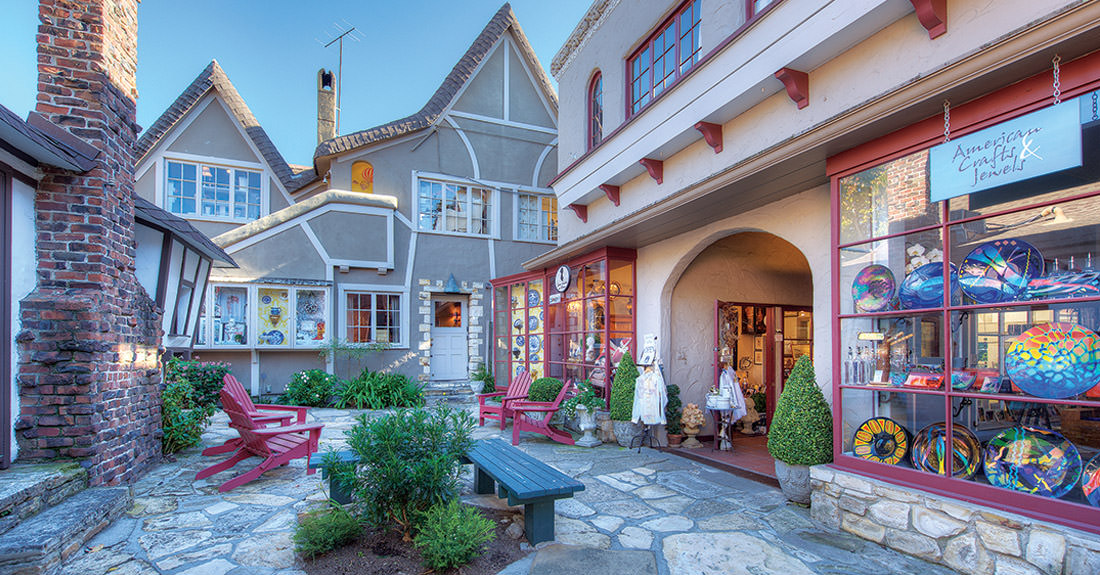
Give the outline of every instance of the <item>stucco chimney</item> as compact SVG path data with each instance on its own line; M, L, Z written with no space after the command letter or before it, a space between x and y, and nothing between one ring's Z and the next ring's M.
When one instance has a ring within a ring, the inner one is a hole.
M322 69L318 70L317 91L317 144L336 137L336 121L335 74L330 70Z

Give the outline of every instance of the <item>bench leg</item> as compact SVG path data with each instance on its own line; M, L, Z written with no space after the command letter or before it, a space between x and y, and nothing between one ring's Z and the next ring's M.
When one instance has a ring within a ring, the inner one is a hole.
M541 502L526 504L524 508L525 533L529 543L535 545L544 541L554 540L554 500L548 500Z
M490 494L494 493L494 480L479 467L475 465L474 467L475 473L475 494Z

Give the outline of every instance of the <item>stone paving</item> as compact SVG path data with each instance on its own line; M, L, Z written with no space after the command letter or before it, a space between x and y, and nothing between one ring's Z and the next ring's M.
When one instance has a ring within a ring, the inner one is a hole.
M558 445L540 436L526 434L519 448L585 483L586 489L573 498L557 501L556 541L596 549L649 551L654 554L658 574L906 575L916 573L935 575L955 572L811 522L809 510L788 503L777 489L651 449L632 450L606 445L592 449ZM299 511L323 504L325 498L320 473L307 477L301 459L223 495L216 487L257 460L244 460L237 468L196 482L195 472L217 460L200 456L198 447L180 454L175 462L162 464L134 485L135 507L98 535L63 565L62 574L110 573L124 575L164 574L177 575L302 575L303 562L294 555L291 538ZM343 431L353 426L356 411L311 409L310 418L325 422L322 446L342 447ZM529 572L555 572L539 567L563 548L554 546L541 561L532 556L504 571L510 575ZM219 415L204 434L204 445L214 445L233 435ZM467 502L497 508L504 502L491 496L466 495ZM474 432L477 438L500 436L498 428L483 427Z

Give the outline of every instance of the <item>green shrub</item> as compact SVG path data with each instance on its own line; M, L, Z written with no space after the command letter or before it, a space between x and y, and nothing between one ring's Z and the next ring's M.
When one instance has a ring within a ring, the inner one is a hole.
M357 378L344 382L337 395L336 408L383 409L394 407L419 407L424 405L424 401L421 386L416 382L401 374L394 373L372 372L364 370Z
M666 386L667 401L665 409L666 421L666 432L670 434L682 434L681 415L682 402L679 396L680 392L678 385L673 384Z
M493 393L496 391L495 386L495 380L493 375L485 363L481 363L472 376L473 380L482 382L483 384L482 393Z
M476 421L466 412L441 406L432 410L421 409L401 410L372 419L361 413L356 425L345 433L349 446L358 457L359 463L354 481L354 493L366 520L375 525L391 522L399 526L408 535L418 515L434 505L452 500L459 494L462 467L460 460L472 445L471 435Z
M415 546L420 550L425 568L438 571L463 565L482 553L484 544L495 538L494 522L483 516L477 509L462 504L456 499L444 504L437 504L424 513L419 524L419 531L414 540Z
M292 405L322 407L328 406L339 380L336 376L319 369L313 369L296 373L291 379L287 387L285 395L287 401Z
M766 394L763 392L757 392L752 394L751 398L754 404L754 409L759 413L764 413L766 410Z
M219 393L223 385L224 377L231 372L229 364L221 362L210 362L188 361L173 357L165 365L165 383L177 382L183 380L189 381L191 388L191 399L197 406L209 406L216 407L220 405Z
M816 383L812 364L807 356L802 356L796 363L778 400L768 435L768 451L777 459L791 465L816 465L832 461L832 419L830 409Z
M338 504L332 504L329 509L309 513L300 521L293 536L296 551L306 557L313 558L352 541L359 535L361 528L358 522L351 514Z
M567 417L574 417L576 414L576 407L579 405L585 405L591 413L595 413L599 409L603 408L605 404L603 400L597 396L594 389L588 381L584 381L578 387L578 393L572 397L564 401L561 406L561 410Z
M162 450L165 455L177 452L200 443L203 430L205 425L214 412L214 406L198 406L194 400L194 389L188 379L176 379L167 383L162 394Z
M639 375L638 370L628 350L623 356L616 370L613 382L611 394L610 419L617 421L630 421L632 414L635 391L635 382Z
M553 402L563 387L562 381L556 378L550 377L544 377L535 380L531 383L528 393L528 400L532 401L547 402Z

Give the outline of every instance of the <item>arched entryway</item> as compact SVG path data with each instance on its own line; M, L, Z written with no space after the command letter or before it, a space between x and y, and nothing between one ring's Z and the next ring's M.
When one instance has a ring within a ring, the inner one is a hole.
M795 359L802 354L812 355L813 335L813 284L810 266L802 252L789 242L773 234L759 231L744 231L721 237L701 250L684 269L670 291L668 382L680 386L683 404L691 402L704 406L708 389L719 384L719 371L729 366L731 376L742 390L749 405L760 407L760 418L743 418L732 428L732 451L715 454L721 461L771 474L771 461L765 449L767 424L784 379ZM714 414L710 413L702 435L714 435L716 430ZM697 454L710 457L714 445L709 442Z

